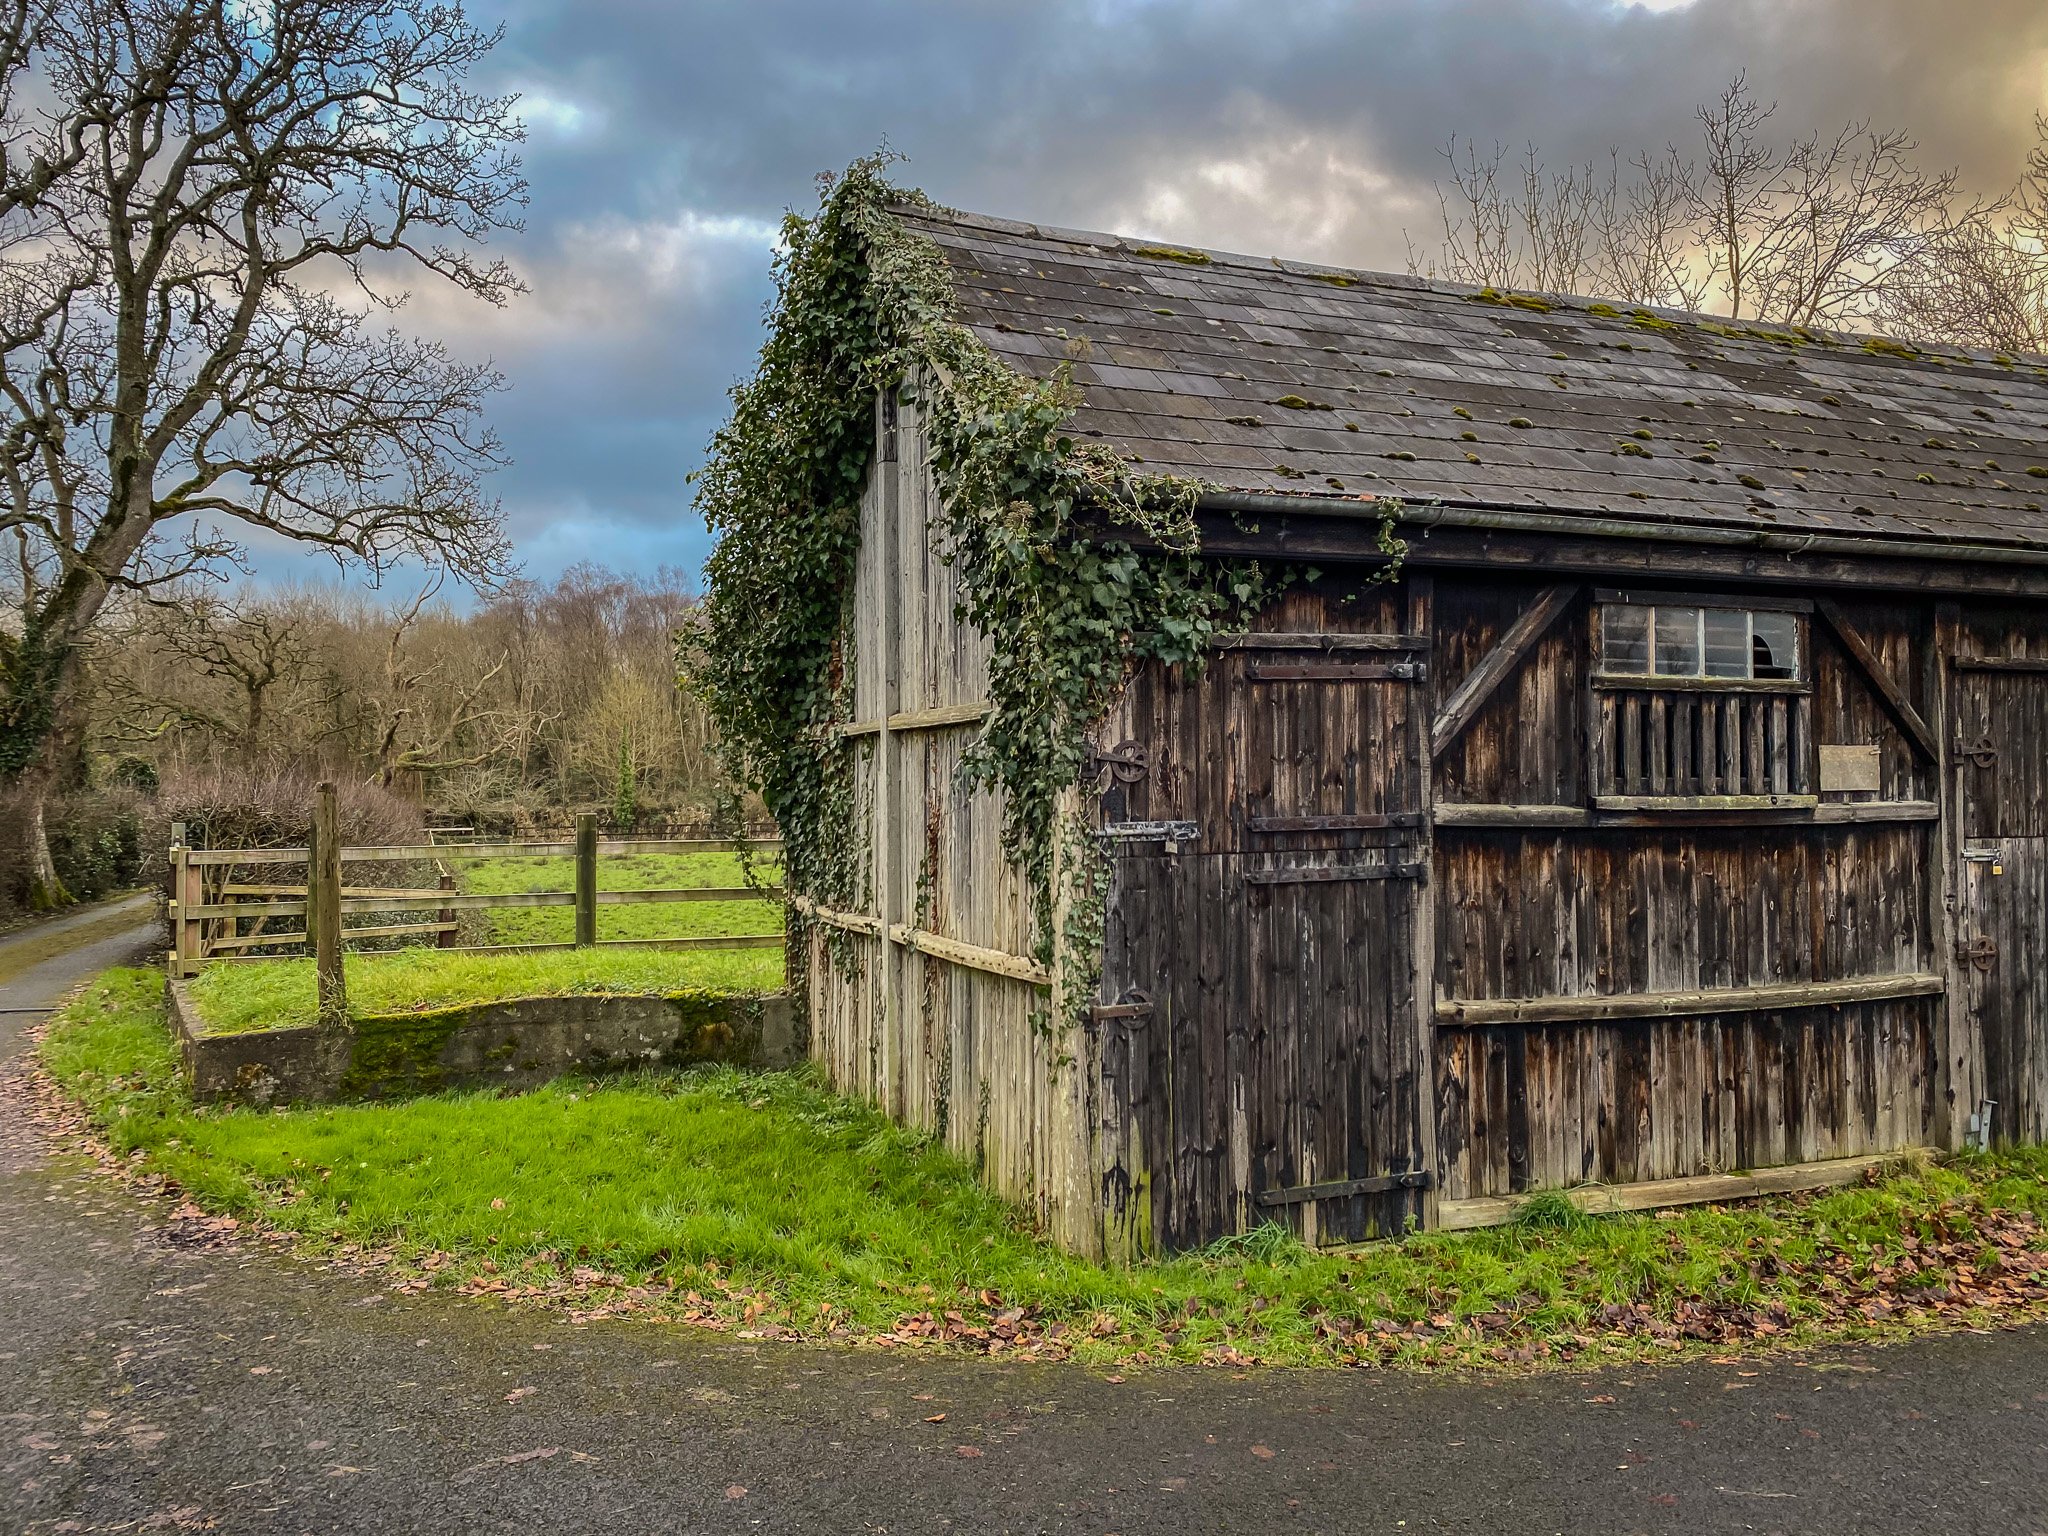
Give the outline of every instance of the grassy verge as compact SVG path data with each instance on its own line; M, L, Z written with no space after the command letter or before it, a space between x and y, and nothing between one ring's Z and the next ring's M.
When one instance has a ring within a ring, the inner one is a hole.
M599 939L649 939L777 933L781 931L780 907L775 900L655 903L598 908ZM740 887L746 884L738 856L730 854L650 854L600 858L596 867L600 891ZM537 857L478 860L467 864L461 875L466 889L481 894L574 890L574 861L564 858ZM490 944L566 942L574 938L574 911L560 908L489 909Z
M692 990L759 993L777 991L784 983L780 949L679 951L598 949L501 954L478 954L419 948L383 953L347 955L345 969L350 1008L359 1016L410 1012L498 999L596 993L665 995ZM313 960L305 957L209 967L188 984L211 1035L310 1025L317 1015Z
M50 1030L42 1059L129 1164L172 1181L203 1208L395 1271L402 1287L438 1286L569 1307L583 1315L642 1314L765 1336L831 1337L1128 1362L1459 1365L1631 1359L1773 1341L1809 1342L2038 1314L2048 1296L2042 1215L2048 1211L2048 1154L2029 1152L1907 1171L1860 1188L1657 1216L1583 1217L1561 1200L1537 1202L1519 1225L1338 1253L1310 1253L1271 1230L1175 1261L1116 1270L1072 1258L1036 1239L952 1157L799 1075L704 1070L552 1085L522 1098L448 1095L399 1104L266 1113L195 1110L181 1091L152 973L116 970L101 978Z

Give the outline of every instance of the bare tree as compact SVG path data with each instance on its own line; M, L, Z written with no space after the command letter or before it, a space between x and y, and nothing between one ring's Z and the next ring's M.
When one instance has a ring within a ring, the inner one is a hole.
M462 82L496 40L434 0L15 0L13 34L0 22L7 144L0 177L0 531L14 535L20 620L0 659L0 780L34 775L54 718L75 683L79 648L116 588L155 588L239 557L227 527L282 536L376 568L409 553L485 581L504 571L507 555L499 518L479 479L501 456L479 413L498 376L372 320L401 301L400 274L421 271L498 304L519 288L508 267L475 254L481 241L516 222L525 191L510 147L521 135L509 100L476 95Z
M1944 340L2006 352L2048 353L2048 115L2037 119L2038 138L2020 184L1995 204L1974 206L1943 221L1917 259L1902 264L1882 296L1881 322L1900 335L1917 340Z
M1815 134L1781 143L1770 136L1778 108L1759 101L1742 75L1697 113L1703 158L1696 164L1669 144L1662 153L1614 151L1604 179L1589 166L1548 173L1534 147L1511 169L1502 150L1489 159L1451 143L1449 180L1438 187L1443 229L1440 255L1421 262L1461 281L1601 295L1636 303L1697 309L1714 300L1731 315L1802 326L1868 323L1885 311L1887 288L1918 268L1953 226L1960 239L1983 234L1994 208L1957 209L1957 175L1922 171L1908 135L1856 122L1831 137Z
M275 755L271 730L278 700L287 700L293 736L309 742L322 735L319 720L338 695L330 679L316 676L311 614L303 603L276 600L247 589L225 594L184 591L172 599L141 602L121 639L124 646L148 652L153 665L146 669L119 665L102 668L109 734L125 742L153 740L174 729L197 730L244 765L252 768Z

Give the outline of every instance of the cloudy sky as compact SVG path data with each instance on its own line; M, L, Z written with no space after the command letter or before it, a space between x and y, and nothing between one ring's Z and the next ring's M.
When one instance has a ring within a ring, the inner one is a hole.
M511 381L493 416L516 462L497 479L527 574L544 579L585 558L620 569L699 565L710 543L684 484L758 344L776 219L813 199L813 177L885 142L908 158L898 174L947 204L1010 216L1365 267L1402 268L1405 231L1427 239L1437 218L1431 185L1448 135L1542 145L1556 161L1687 135L1691 108L1743 67L1789 129L1871 117L1914 133L1928 162L1958 166L1972 186L2010 184L2048 99L2048 7L2039 0L1293 0L472 0L474 13L507 29L487 84L524 93L533 202L525 232L504 242L533 291L501 314L422 294L413 319L471 356L493 356Z

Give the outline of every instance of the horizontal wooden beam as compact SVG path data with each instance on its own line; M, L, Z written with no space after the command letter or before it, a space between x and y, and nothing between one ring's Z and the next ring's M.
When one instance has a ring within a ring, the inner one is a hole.
M808 917L832 927L873 937L881 937L883 922L878 916L836 909L821 905L810 898L792 894L788 899L788 904Z
M2048 657L2005 656L2001 657L1969 657L1959 656L1952 659L1952 665L1961 670L2031 673L2048 672Z
M301 944L308 942L308 935L303 931L285 931L216 938L204 941L209 952ZM431 922L411 925L383 925L342 929L343 941L377 937L423 936L456 930L456 923Z
M967 943L906 925L892 925L889 932L892 941L937 959L1010 979L1042 986L1051 984L1051 973L1031 959Z
M370 896L344 896L340 904L343 913L397 911L425 908L441 910L470 910L567 906L575 904L575 894L567 891L476 893L430 889ZM776 902L779 891L749 887L707 887L630 891L597 891L596 905L609 906L715 901ZM255 899L197 904L183 910L186 919L279 917L303 915L307 904L303 895L290 899Z
M1559 1191L1577 1207L1590 1214L1613 1214L1701 1203L1728 1201L1858 1183L1870 1172L1895 1163L1925 1161L1932 1149L1911 1147L1889 1152L1796 1164L1745 1172L1708 1175L1617 1185L1599 1185ZM1482 1197L1440 1201L1437 1212L1439 1230L1466 1230L1507 1224L1530 1196Z
M1605 795L1593 797L1593 807L1596 812L1627 811L1709 813L1771 811L1813 811L1819 804L1818 795L1771 794L1669 796L1647 795Z
M1799 679L1763 679L1696 677L1674 677L1648 674L1596 673L1590 677L1589 684L1594 690L1676 694L1712 694L1803 695L1812 691L1810 682Z
M1440 757L1478 715L1500 685L1518 669L1555 622L1576 598L1580 590L1576 584L1560 583L1544 588L1529 607L1521 613L1495 646L1472 668L1445 702L1430 728L1431 759Z
M1443 1028L1630 1020L1786 1010L1938 995L1946 991L1943 977L1930 973L1907 973L1829 981L1696 990L1499 999L1440 1000L1435 1009L1436 1024Z
M595 948L627 948L690 951L784 947L787 938L783 933L766 934L618 940L598 939ZM439 954L502 954L572 950L580 947L569 941L455 946L434 951ZM210 956L201 961L187 961L186 965L271 963L278 957L232 954ZM304 933L265 937L257 943L304 941ZM374 930L344 929L343 939L369 935ZM424 933L435 931L433 925L422 925L393 932Z
M1212 650L1300 650L1327 651L1350 650L1411 652L1429 649L1432 643L1427 635L1311 632L1254 632L1216 637L1209 643Z
M537 841L487 844L437 844L343 847L340 856L344 862L406 862L441 859L484 860L495 858L574 857L574 841ZM765 853L779 850L783 843L779 838L754 841L722 839L601 839L597 850L600 857L646 854L677 854L751 851ZM187 849L187 862L196 865L256 865L305 864L307 850L302 848Z
M1686 818L1665 812L1607 812L1597 815L1586 807L1558 804L1497 804L1438 802L1432 816L1438 828L1501 829L1568 829L1617 826L1689 825ZM1932 822L1940 819L1938 802L1914 800L1879 800L1854 802L1820 802L1794 824L1834 825ZM1742 814L1729 813L1712 817L1715 824L1741 823ZM1783 815L1773 814L1769 819L1773 825L1785 825Z
M942 729L948 727L977 724L987 716L989 709L986 704L963 704L900 712L887 716L887 728L892 732ZM836 728L843 737L878 733L881 728L881 720L845 723Z

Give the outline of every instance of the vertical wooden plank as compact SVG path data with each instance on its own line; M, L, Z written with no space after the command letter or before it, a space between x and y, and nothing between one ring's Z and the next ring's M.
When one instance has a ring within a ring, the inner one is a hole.
M1761 699L1742 699L1737 703L1743 714L1744 793L1761 794L1769 792L1766 745L1766 707Z
M186 845L186 823L178 822L172 824L169 857L171 868L171 927L173 940L168 957L168 970L173 977L190 976L192 923L185 915L190 903L188 892L190 867Z
M1786 698L1777 695L1769 700L1769 766L1771 793L1783 795L1790 792L1790 756L1788 738L1788 711Z
M1645 794L1644 711L1640 694L1629 692L1622 709L1623 723L1620 741L1622 757L1622 776L1625 792L1632 795Z
M1660 692L1651 696L1648 709L1649 751L1649 793L1653 795L1671 794L1670 708L1667 696Z
M596 816L590 812L577 816L575 836L574 871L574 942L577 947L592 947L596 942L597 839Z
M1594 757L1594 792L1602 796L1620 793L1616 764L1621 739L1617 736L1618 712L1613 692L1601 691L1596 700L1598 731L1589 745Z
M312 827L308 883L309 923L315 956L317 1016L321 1026L347 1028L349 1021L342 950L341 895L341 836L335 786L329 781L317 785Z
M1429 695L1418 689L1408 703L1409 726L1407 744L1415 809L1421 814L1415 856L1425 872L1421 882L1404 883L1396 899L1410 904L1412 949L1406 958L1410 968L1409 1020L1393 1017L1391 1029L1409 1028L1413 1056L1410 1069L1413 1086L1412 1125L1415 1165L1435 1175L1420 1201L1421 1224L1426 1230L1436 1226L1445 1173L1441 1166L1437 1114L1439 1068L1434 1013L1437 990L1436 888L1439 879L1433 822L1436 786L1428 735L1433 710L1425 706ZM1407 632L1431 637L1431 648L1425 655L1432 678L1437 674L1435 581L1428 574L1416 573L1407 576Z
M1934 639L1928 665L1927 702L1933 716L1928 722L1938 743L1937 796L1942 811L1934 839L1936 880L1927 895L1935 964L1946 980L1945 994L1938 1006L1936 1034L1940 1057L1940 1080L1936 1093L1936 1123L1929 1128L1934 1145L1955 1150L1963 1145L1971 1113L1982 1096L1983 1056L1971 1003L1973 992L1956 948L1968 918L1958 909L1966 897L1963 881L1964 797L1954 746L1965 723L1960 719L1959 680L1952 661L1962 652L1963 632L1960 604L1946 602L1936 605Z

